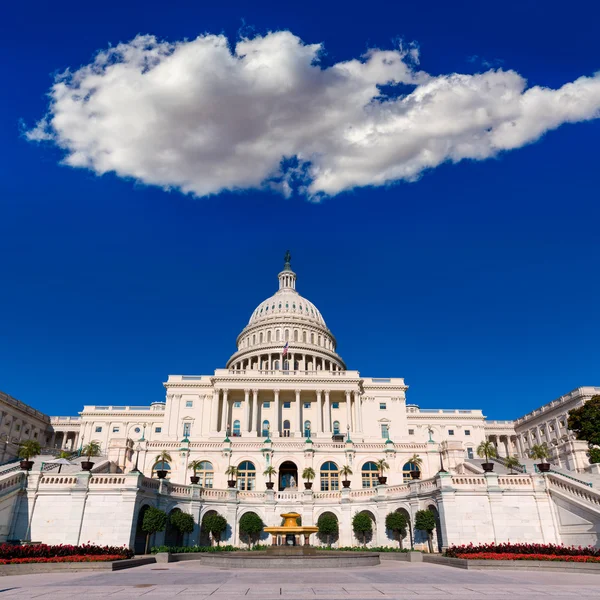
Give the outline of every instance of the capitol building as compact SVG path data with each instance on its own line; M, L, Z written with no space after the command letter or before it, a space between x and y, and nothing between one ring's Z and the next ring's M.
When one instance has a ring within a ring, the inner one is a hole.
M279 525L281 512L300 512L304 525L314 525L323 513L331 513L339 522L338 546L358 545L351 528L352 515L363 511L373 520L372 546L396 545L385 526L385 516L392 511L403 511L410 523L408 543L422 548L426 538L412 528L416 511L429 508L436 517L437 549L453 544L498 541L597 544L600 537L600 494L594 465L589 464L586 442L577 441L567 427L567 412L600 392L600 388L582 387L517 420L488 421L480 409L425 409L407 401L408 387L400 377L368 377L346 367L334 335L316 306L297 292L297 278L287 252L276 292L258 305L237 338L235 351L223 367L205 375L170 375L165 383L166 399L143 406L85 406L79 415L47 417L38 412L31 424L15 408L3 410L0 431L10 440L33 436L50 449L78 450L91 441L99 442L102 451L90 473L77 468L22 471L0 468L0 538L76 544L85 541L129 545L139 550L144 538L139 525L148 506L191 513L197 526L178 543L209 543L201 520L212 511L223 515L228 523L227 543L241 545L237 522L246 511L256 512L267 525ZM549 446L553 471L541 475L527 455L533 444ZM498 453L493 473L484 473L475 449L485 440L493 441ZM504 466L503 456L520 456L522 465L514 474ZM172 531L156 534L153 544L174 542ZM315 473L308 481L303 475L307 468ZM384 460L389 467L381 471L378 462Z

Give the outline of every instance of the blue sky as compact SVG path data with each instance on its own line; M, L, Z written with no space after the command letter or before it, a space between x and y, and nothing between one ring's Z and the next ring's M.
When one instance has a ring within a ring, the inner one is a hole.
M307 44L324 44L323 68L356 58L371 48L394 49L400 40L418 45L421 70L432 76L482 73L491 68L513 69L532 86L557 88L600 70L600 55L595 28L600 11L592 2L546 3L519 1L498 5L478 2L382 3L200 3L106 2L100 11L79 2L11 4L0 27L4 92L0 98L0 277L0 389L50 414L75 414L85 404L144 404L165 398L162 384L170 373L205 374L223 366L235 347L235 340L256 305L275 291L285 249L291 250L300 292L320 308L349 367L367 376L405 377L409 401L430 408L482 408L490 418L514 418L581 385L600 385L598 297L600 293L597 170L599 119L563 125L536 141L483 160L450 161L420 173L419 181L352 187L314 202L296 186L288 197L268 188L223 191L201 198L114 175L59 164L66 153L52 145L29 142L24 136L46 112L54 73L90 63L96 52L146 33L172 43L208 32L227 36L233 45L240 33L249 37L287 29Z

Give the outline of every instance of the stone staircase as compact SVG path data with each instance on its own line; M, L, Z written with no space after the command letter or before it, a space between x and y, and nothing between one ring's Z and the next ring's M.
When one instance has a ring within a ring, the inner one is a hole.
M40 471L58 473L60 465L47 463L57 457L53 454L43 454L34 458L33 463L32 471ZM61 474L66 473L74 473L81 472L81 462L87 460L87 458L78 456L78 453L74 453L67 458L74 464L70 465L62 465ZM92 472L97 473L109 472L111 462L104 456L92 457L94 464ZM15 472L20 471L20 459L15 459L0 465L0 478Z

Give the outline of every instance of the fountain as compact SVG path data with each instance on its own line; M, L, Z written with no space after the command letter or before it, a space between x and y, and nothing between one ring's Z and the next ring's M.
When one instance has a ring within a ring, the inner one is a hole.
M292 512L290 513L284 513L280 515L284 520L282 526L276 527L265 527L264 531L272 535L272 546L267 549L267 554L275 554L281 556L303 556L316 554L316 549L310 546L310 534L318 532L318 527L314 526L301 526L297 525L297 519L302 515ZM304 536L304 545L298 544L300 536ZM283 544L278 545L279 536L282 536Z

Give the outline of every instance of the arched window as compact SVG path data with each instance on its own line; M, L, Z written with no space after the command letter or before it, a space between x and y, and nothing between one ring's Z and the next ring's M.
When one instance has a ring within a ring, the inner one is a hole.
M252 344L255 345L256 341L256 336L257 335L253 334L252 339Z
M308 438L310 437L311 427L311 422L308 420L307 419L304 423L304 437Z
M410 463L406 463L403 467L402 471L403 475L403 481L406 482L412 480L411 472L419 472L419 470L414 464Z
M200 463L200 467L196 474L199 476L199 485L200 485L206 488L213 488L214 470L212 463L208 461L203 461Z
M239 490L251 490L255 489L256 477L256 470L255 466L252 462L248 461L243 461L238 467L237 486Z
M235 420L233 424L233 436L236 437L240 437L241 435L241 425L239 420Z
M374 462L366 462L363 466L361 471L362 483L362 488L370 488L374 487L378 485L378 476L379 474L377 466Z
M284 360L283 363L283 370L285 371L289 370L289 362L288 360Z
M302 334L302 340L305 344L307 340L307 335L306 331L303 331Z
M268 331L267 334L267 341L270 342L271 342L271 335L272 335L271 331Z
M274 362L273 369L275 370L279 370L280 366L279 360L275 360Z
M280 339L280 330L278 330L280 329L276 330L276 341L279 341Z
M290 330L286 329L284 335L284 341L289 341L289 331Z
M152 469L152 478L157 477L156 472L161 470L169 472L167 474L167 479L170 475L171 468L168 462L164 461L160 461L156 463L155 464Z
M294 330L294 341L298 341L298 331L296 330Z
M290 421L288 420L284 420L283 425L283 437L290 437Z
M310 341L312 345L313 343L314 345L314 333L311 333Z
M320 346L324 345L322 343L322 336L319 336L318 339L318 345Z
M337 466L334 462L328 461L321 466L320 473L320 491L335 491L339 490L339 470Z
M264 420L262 424L262 436L264 437L268 437L269 435L269 422L268 420Z
M340 434L340 425L339 421L334 421L333 426L333 434L338 435Z
M259 343L261 343L262 345L263 341L263 333L260 333L259 336Z

